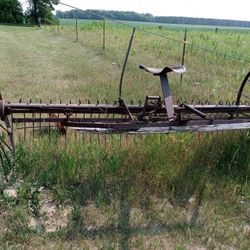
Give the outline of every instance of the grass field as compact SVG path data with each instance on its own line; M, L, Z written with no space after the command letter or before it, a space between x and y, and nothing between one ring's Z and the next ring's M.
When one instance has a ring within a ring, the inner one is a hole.
M12 181L17 190L18 200L9 200L4 197L4 183L0 187L0 244L3 249L134 249L249 249L250 241L250 136L249 131L202 134L150 135L139 137L125 137L113 136L107 139L107 144L99 145L94 137L91 143L89 138L82 140L82 136L78 134L78 139L69 138L67 144L57 134L49 141L47 137L25 143L20 140L17 146L16 166ZM107 24L106 35L106 50L102 50L102 24L97 22L88 22L79 25L79 42L75 41L74 26L68 25L61 26L58 34L56 27L37 28L27 27L0 26L0 51L1 67L0 82L1 92L5 100L17 101L20 99L38 101L74 101L90 99L94 102L106 98L110 101L117 99L119 78L131 30L125 27ZM204 30L191 28L188 32L188 44L209 48L217 52L217 54L187 46L185 65L187 69L181 84L178 76L170 75L171 87L175 100L209 100L213 102L221 100L234 100L240 83L250 67L249 30L222 30L216 33L211 29ZM126 101L144 99L145 95L161 95L158 79L138 69L138 65L159 66L181 64L182 45L173 41L136 31L135 38L124 81L123 95ZM184 31L182 27L143 26L146 30L176 39L183 39ZM42 225L35 230L30 225L31 218L42 220ZM237 61L221 54L226 54L243 59ZM52 226L61 230L51 230Z

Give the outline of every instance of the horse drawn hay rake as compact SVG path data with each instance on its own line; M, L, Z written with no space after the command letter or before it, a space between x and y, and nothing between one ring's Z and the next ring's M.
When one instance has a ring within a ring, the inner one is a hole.
M246 129L250 128L250 105L248 101L242 103L242 96L249 98L244 92L244 88L250 80L250 71L245 77L240 87L235 101L223 103L213 104L199 102L190 104L184 103L173 104L168 77L169 72L181 74L185 73L185 67L181 66L176 67L150 68L140 65L140 69L159 77L162 89L163 99L159 96L146 96L144 104L128 104L120 96L115 103L111 104L106 103L86 104L80 103L61 103L57 104L51 103L32 103L32 101L25 103L21 102L17 103L6 102L0 95L0 113L2 133L0 137L0 159L1 163L11 165L10 155L15 155L15 130L22 129L25 138L27 133L31 130L34 136L35 132L57 130L62 134L67 134L69 130L85 133L110 134L114 133L123 134L168 133L194 131L208 131L229 130Z

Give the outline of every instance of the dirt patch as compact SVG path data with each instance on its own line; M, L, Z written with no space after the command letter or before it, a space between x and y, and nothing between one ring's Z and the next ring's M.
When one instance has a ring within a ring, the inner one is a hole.
M70 215L72 211L72 207L68 205L63 207L64 206L61 206L54 200L52 195L49 191L45 189L41 191L41 207L40 211L42 216L43 225L46 232L54 232L63 228L66 228L68 224L68 216Z
M72 206L68 205L66 206L62 206L56 202L53 198L53 196L49 190L44 189L40 189L40 203L39 216L31 216L30 218L29 227L33 229L35 229L39 232L44 231L48 233L57 231L68 226L68 218L72 211Z

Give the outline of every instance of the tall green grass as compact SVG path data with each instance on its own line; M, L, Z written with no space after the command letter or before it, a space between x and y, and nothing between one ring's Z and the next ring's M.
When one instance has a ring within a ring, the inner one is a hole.
M16 155L16 170L24 179L40 186L52 187L56 185L61 186L58 190L66 192L69 197L73 191L72 198L84 201L91 199L98 199L99 195L106 197L120 197L124 187L128 188L129 196L135 202L140 202L144 195L154 194L177 201L186 201L200 190L207 189L204 193L209 198L220 199L231 195L230 191L221 189L229 181L229 187L234 188L234 184L244 187L249 182L250 168L249 162L250 137L248 132L238 132L234 133L225 133L217 135L201 134L199 139L196 134L167 135L149 135L142 138L130 136L121 138L116 136L109 137L106 145L99 145L97 138L92 138L91 143L78 138L76 143L73 139L63 143L60 138L56 137L51 140L47 139L39 139L29 145L19 142ZM79 187L80 191L79 196L74 194Z

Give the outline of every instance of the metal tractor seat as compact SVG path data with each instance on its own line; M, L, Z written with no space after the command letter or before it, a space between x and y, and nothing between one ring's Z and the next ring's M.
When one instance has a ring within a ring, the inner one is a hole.
M167 75L168 73L173 72L180 74L181 74L185 73L186 69L184 66L176 66L169 68L171 67L155 68L146 67L143 65L139 65L139 68L144 70L149 73L151 73L155 76L160 76L161 85L164 99L165 106L168 118L170 121L174 119L174 111L173 102L170 90L169 83Z
M161 68L150 68L143 65L139 65L139 68L144 70L149 73L153 73L151 74L158 76L162 74L166 74L170 72L173 72L181 74L185 73L186 69L184 66L178 66L170 67L172 68L165 66L167 67Z

